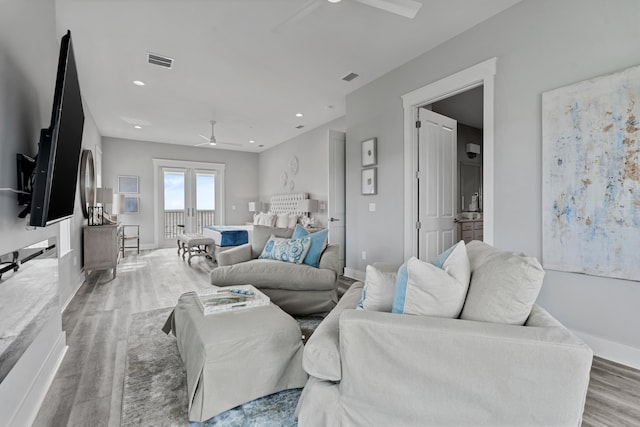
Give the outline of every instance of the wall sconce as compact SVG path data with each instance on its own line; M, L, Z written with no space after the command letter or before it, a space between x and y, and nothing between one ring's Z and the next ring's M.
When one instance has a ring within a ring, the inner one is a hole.
M476 157L480 152L480 145L471 143L467 143L469 144L466 144L466 153L468 157L468 158L472 159Z

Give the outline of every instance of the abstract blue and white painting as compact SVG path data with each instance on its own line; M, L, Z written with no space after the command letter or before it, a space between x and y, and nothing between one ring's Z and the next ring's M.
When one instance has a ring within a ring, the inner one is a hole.
M599 77L543 93L542 98L543 179L543 265L548 269L634 280L640 279L640 65L613 74Z

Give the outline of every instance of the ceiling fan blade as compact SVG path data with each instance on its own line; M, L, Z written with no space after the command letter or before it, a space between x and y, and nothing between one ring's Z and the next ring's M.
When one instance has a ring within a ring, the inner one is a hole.
M217 143L223 145L237 146L240 147L243 145L239 143L226 142L222 142L218 141Z
M198 144L194 145L197 147L202 146L212 146L216 144L212 144L209 142L205 142L203 143Z
M276 33L280 31L287 26L296 22L302 19L316 9L321 5L323 0L306 0L296 11L284 20L272 28L272 32Z
M355 0L368 6L380 9L392 13L411 19L414 18L422 6L422 3L414 0Z
M209 141L212 139L209 137L205 136L201 134L199 136L207 141Z

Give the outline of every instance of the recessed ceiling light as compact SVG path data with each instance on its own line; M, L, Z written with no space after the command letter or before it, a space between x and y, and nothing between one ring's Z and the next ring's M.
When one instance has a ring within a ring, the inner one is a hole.
M342 0L327 0L331 3L338 3Z
M253 144L254 142L255 144L255 140L250 140L249 143Z
M135 85L139 86L143 86L146 84L142 81L138 80L134 80L133 83Z
M296 113L295 116L298 117L303 117L303 114L301 113Z
M133 127L136 129L142 129L142 126L136 125Z

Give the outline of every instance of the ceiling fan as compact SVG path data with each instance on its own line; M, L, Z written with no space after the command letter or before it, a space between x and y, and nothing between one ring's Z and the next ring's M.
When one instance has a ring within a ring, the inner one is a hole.
M214 146L219 145L242 146L242 144L237 143L223 142L217 141L214 132L214 126L217 122L214 120L210 120L211 128L211 136L208 137L204 135L200 134L200 137L207 141L203 143L197 144L194 146Z
M344 0L347 1L353 1L388 12L393 13L411 19L415 17L423 4L414 0ZM327 1L331 3L337 3L342 0L307 0L290 16L274 28L274 31L277 31L288 24L298 21L318 8L323 2Z

